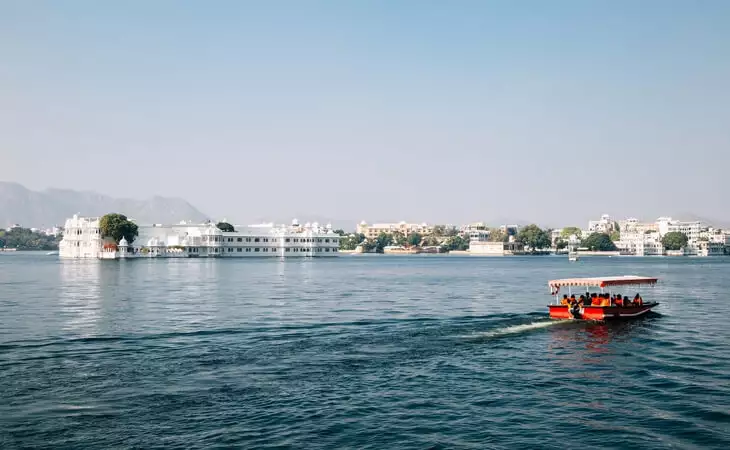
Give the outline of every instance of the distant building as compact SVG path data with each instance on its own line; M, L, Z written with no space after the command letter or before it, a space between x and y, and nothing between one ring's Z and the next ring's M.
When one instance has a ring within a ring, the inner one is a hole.
M124 237L119 241L118 245L111 240L102 238L99 217L81 217L75 215L66 221L64 237L59 246L59 257L64 258L90 258L107 259L149 257L164 257L168 258L191 257L325 257L338 255L340 236L334 233L330 224L323 227L316 223L302 225L295 219L290 226L283 225L267 227L242 227L232 232L223 232L213 224L139 225L137 238L131 243Z
M502 233L503 233L508 236L515 236L518 234L519 230L519 226L517 225L503 225L499 228Z
M524 251L524 247L513 240L510 242L495 242L475 241L471 241L469 247L469 253L475 255L498 256L502 256L518 254L522 253Z
M366 236L366 238L373 239L378 237L382 233L388 234L397 232L407 236L408 235L413 233L426 234L431 234L433 231L433 226L425 223L418 224L402 221L398 223L379 223L369 224L363 220L356 228L358 233L360 233Z
M704 241L700 241L697 245L697 256L717 256L724 255L726 248L724 244L718 242Z
M662 217L656 220L661 237L670 232L680 232L687 236L688 240L687 246L685 248L685 254L692 255L698 255L700 251L700 238L703 232L703 224L699 221L690 221L686 222L674 220L670 217Z
M730 243L730 234L717 229L705 227L700 221L683 221L675 220L670 217L661 217L652 223L642 223L633 218L625 220L619 222L620 240L615 244L624 253L640 256L663 255L688 255L711 256L724 254ZM687 236L687 245L680 251L667 251L662 244L662 238L669 232L679 232Z
M614 222L608 214L605 214L601 216L600 220L593 221L589 221L588 226L588 234L595 233L611 233L615 228Z

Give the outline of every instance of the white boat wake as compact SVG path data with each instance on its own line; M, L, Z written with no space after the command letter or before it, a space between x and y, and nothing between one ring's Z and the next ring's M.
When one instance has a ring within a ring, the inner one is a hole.
M543 321L517 325L506 327L484 332L476 333L461 337L468 339L481 339L497 337L513 334L516 334L531 331L548 327L562 323L565 323L562 321Z

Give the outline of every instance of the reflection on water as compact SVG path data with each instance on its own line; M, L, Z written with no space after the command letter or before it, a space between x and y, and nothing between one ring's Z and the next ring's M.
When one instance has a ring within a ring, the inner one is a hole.
M102 333L99 326L102 315L102 307L104 300L101 294L101 284L102 262L93 260L62 260L59 266L59 281L56 290L60 307L57 313L62 321L62 329L82 337L86 337Z

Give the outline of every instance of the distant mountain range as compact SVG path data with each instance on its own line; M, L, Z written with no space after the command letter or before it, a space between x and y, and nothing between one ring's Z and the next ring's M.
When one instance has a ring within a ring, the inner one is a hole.
M0 182L0 226L4 227L16 223L26 227L51 227L55 225L63 225L66 219L76 214L84 216L98 216L111 212L122 213L140 223L176 223L182 220L191 220L200 223L209 217L181 198L169 198L156 196L146 200L124 199L115 198L93 192L58 189L49 189L42 191L32 191L17 183Z

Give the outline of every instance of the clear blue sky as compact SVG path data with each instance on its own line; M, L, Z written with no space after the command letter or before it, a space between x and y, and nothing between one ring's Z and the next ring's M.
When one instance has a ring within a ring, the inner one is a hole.
M19 182L30 188L63 187L138 198L160 195L183 197L210 215L244 221L254 217L284 217L307 211L340 220L459 222L508 218L550 223L582 222L601 213L648 218L684 212L729 220L730 172L730 1L258 1L136 1L114 2L78 1L33 2L0 0L0 179Z

